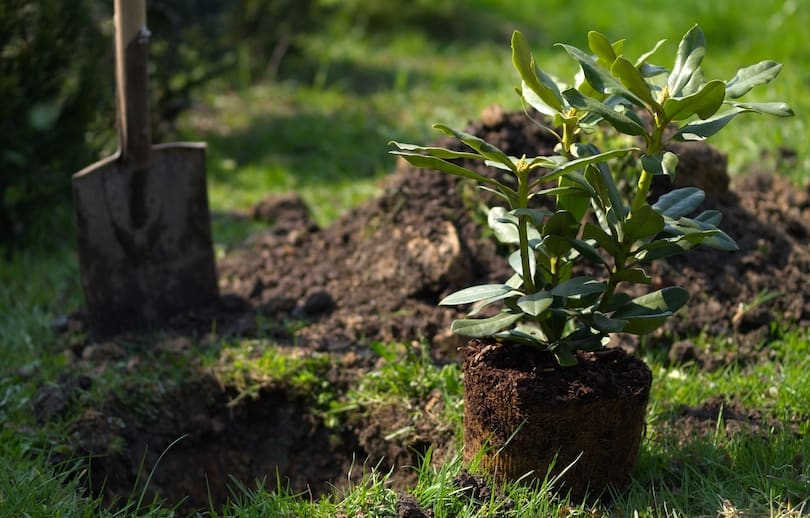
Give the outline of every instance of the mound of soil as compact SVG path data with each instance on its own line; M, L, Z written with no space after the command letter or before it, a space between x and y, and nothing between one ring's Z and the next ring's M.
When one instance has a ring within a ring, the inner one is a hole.
M379 197L349 212L326 229L317 229L288 198L266 201L255 213L273 213L273 219L284 223L253 237L245 247L228 255L219 265L222 291L247 299L256 310L272 320L303 319L309 324L288 338L305 347L335 351L374 341L403 341L425 337L437 350L452 351L460 344L446 331L451 320L461 315L457 309L437 307L437 301L450 292L473 283L503 282L508 268L493 239L483 236L481 203L489 202L467 183L437 172L417 169L402 161ZM719 209L725 214L721 227L739 243L740 251L732 254L703 247L650 268L656 286L677 285L686 288L693 296L685 310L656 335L669 345L674 337L702 332L760 346L774 320L805 326L810 325L810 203L810 184L801 191L780 176L761 173L729 180L725 156L703 143L676 144L681 157L675 186L696 185L708 193L701 209ZM556 141L522 114L507 114L491 109L467 130L515 156L549 154ZM654 197L673 187L661 182L655 184ZM461 148L454 140L440 140L441 146ZM284 206L293 206L291 218L284 218Z

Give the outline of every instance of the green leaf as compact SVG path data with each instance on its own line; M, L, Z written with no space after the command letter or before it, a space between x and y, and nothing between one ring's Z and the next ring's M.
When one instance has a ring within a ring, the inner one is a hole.
M438 305L458 305L476 302L493 297L499 296L513 291L512 287L505 284L486 284L466 288L455 292L442 299Z
M488 214L488 225L499 242L506 244L519 244L518 227L518 218L508 212L504 207L497 206L491 208ZM540 239L540 233L532 226L528 226L527 231L529 239Z
M653 97L650 86L645 80L640 71L628 60L620 55L614 62L610 70L613 75L618 78L625 87L649 106L660 106Z
M618 131L627 135L634 136L640 136L646 133L645 128L640 124L626 115L603 103L590 97L585 96L576 89L567 89L562 94L566 99L570 105L580 110L588 111L599 115Z
M595 280L589 276L578 276L570 279L555 286L550 290L553 295L563 297L579 297L604 292L606 289L606 283Z
M627 321L623 320L609 318L603 314L596 311L588 320L588 324L596 330L606 333L612 333L621 332L627 324Z
M702 219L681 217L675 224L670 225L680 231L686 233L697 234L702 237L696 243L701 244L725 251L737 251L739 248L735 241L729 236L719 229L713 224Z
M482 160L486 157L476 153L454 151L445 148L437 147L426 147L415 145L390 141L388 145L394 145L401 150L435 157L445 159L465 159Z
M571 350L568 346L564 344L560 344L552 350L552 354L553 353L559 365L563 367L571 367L577 365L578 362L575 356Z
M560 257L566 256L572 247L571 243L567 238L555 235L548 235L543 238L542 243L542 248L539 248L551 256Z
M526 86L541 99L543 103L557 112L562 111L563 107L562 97L554 81L537 67L530 47L527 41L520 31L514 31L511 40L513 65L518 72Z
M668 98L664 103L664 110L669 120L676 121L684 120L696 114L704 120L710 117L716 113L722 105L725 98L725 86L723 81L715 80L705 84L698 92L691 95L679 98L673 97Z
M482 300L474 303L471 309L467 314L467 317L471 317L478 314L485 307L491 304L505 299L516 298L522 295L523 293L517 290L513 290L503 294Z
M620 245L616 239L607 233L600 227L589 222L585 224L582 235L583 239L592 239L612 257L616 257L619 253L619 249Z
M676 60L672 71L668 79L668 88L670 96L679 96L681 91L691 78L693 73L699 68L705 53L705 37L701 29L696 24L685 34L680 42L676 56Z
M627 282L639 284L651 284L652 278L645 272L643 268L627 268L629 269L624 269L614 275L613 278L618 282Z
M644 170L656 175L668 175L671 179L675 177L678 160L678 156L672 152L666 151L660 157L653 155L644 154L641 156L642 166Z
M579 228L579 223L569 211L561 210L554 213L546 222L542 229L542 236L554 235L569 238L575 238Z
M501 150L482 139L466 132L456 130L445 125L437 124L433 126L448 135L453 136L488 159L500 163L504 165L513 171L518 170L513 160Z
M598 164L597 167L592 167L586 170L585 176L597 192L599 201L604 209L609 213L612 208L613 216L623 220L625 212L623 199L620 193L610 170L605 164ZM611 226L612 234L617 234L616 229ZM612 223L608 217L608 221L612 226Z
M781 102L748 103L730 102L731 105L742 110L781 117L790 117L795 115L793 111L788 104Z
M591 51L603 62L603 66L607 68L613 63L617 56L615 51L612 45L606 36L596 31L590 31L588 34L588 44Z
M523 216L528 216L536 227L541 227L545 219L554 213L545 209L520 208L512 210L507 213L516 217Z
M480 319L462 319L453 321L451 325L451 331L458 335L475 338L479 338L491 336L512 325L524 316L521 314L515 314L506 312L502 312L492 317Z
M553 302L553 296L547 291L540 291L535 293L526 295L518 299L517 304L522 311L527 314L535 317L541 314L551 306Z
M635 65L637 67L640 69L647 61L647 60L659 50L667 40L665 39L660 39L651 50L643 54L636 60ZM657 68L662 68L662 70L667 70L660 67Z
M644 245L635 251L635 257L638 262L649 262L658 259L679 255L695 247L699 241L712 234L714 232L706 232L704 233L694 233L675 236L670 238L658 239Z
M528 85L525 81L522 81L520 87L515 89L522 99L533 108L542 114L552 117L559 114L558 110L549 105L532 89Z
M578 170L588 165L606 161L612 158L622 156L632 151L635 151L639 148L621 148L580 158L566 162L554 169L548 174L542 177L531 185L530 189L541 183L555 179L569 172Z
M569 212L575 221L580 221L585 215L590 204L590 193L582 188L582 187L572 176L580 173L573 171L567 175L563 176L558 179L559 186L556 195L556 206L558 210L564 210Z
M637 96L625 87L605 70L600 67L594 58L584 52L576 47L564 44L556 44L563 48L567 53L579 63L584 76L593 89L602 94L616 94L621 96L640 107L644 107L645 103Z
M735 117L741 113L752 112L752 109L735 108L728 112L709 119L689 123L679 129L672 137L674 140L685 141L698 141L703 140L717 133Z
M707 210L702 212L693 219L705 223L716 226L720 224L722 220L723 215L720 211L716 210Z
M569 240L571 246L583 256L594 262L601 263L605 263L604 259L599 252L597 248L586 241L575 239Z
M698 67L693 73L690 79L687 83L683 88L681 92L681 97L685 97L690 96L698 92L704 85L706 83L704 74L701 67Z
M498 181L452 163L436 157L423 155L404 151L392 151L391 153L401 156L410 163L417 167L431 169L457 176L471 179L479 183L492 186L507 195L517 196L512 189Z
M516 250L510 254L508 258L508 262L511 268L517 273L523 277L524 275L520 250ZM529 261L530 275L533 279L536 269L536 258L534 253L530 251L529 256Z
M679 218L694 211L704 200L705 194L702 190L695 187L686 187L674 190L661 196L658 200L652 207L657 212L662 215L675 219Z
M631 211L629 216L626 221L624 227L625 235L632 240L637 240L654 236L663 230L664 226L664 218L650 206L645 204L640 207Z
M744 95L754 87L761 84L766 84L777 77L782 67L780 63L770 60L766 60L753 65L738 70L734 77L726 83L726 98L735 99Z
M659 327L682 306L689 300L689 293L679 287L667 287L631 300L612 314L611 319L626 320L627 324L623 330L628 333L640 335L649 333Z

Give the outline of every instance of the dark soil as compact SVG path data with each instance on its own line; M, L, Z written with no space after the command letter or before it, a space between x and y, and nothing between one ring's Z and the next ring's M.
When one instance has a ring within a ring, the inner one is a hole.
M323 230L313 223L305 204L295 196L269 197L255 208L251 217L268 222L268 230L257 234L218 263L222 304L176 320L174 333L209 333L215 320L217 336L265 336L303 351L324 351L334 355L337 366L349 355L358 372L373 368L368 343L426 341L437 361L458 361L461 342L447 330L451 321L461 315L456 308L436 307L441 297L470 284L502 281L508 273L507 261L492 239L484 235L482 204L490 201L468 183L400 162L378 197L354 209ZM206 479L216 504L225 501L228 472L247 487L264 476L273 487L277 470L293 489L318 494L345 479L352 461L371 465L383 456L401 480L413 479L408 470L431 443L440 450L453 444L452 432L431 433L431 422L420 423L409 440L385 439L391 432L414 423L396 409L364 409L340 432L331 431L308 412L301 400L280 388L266 390L259 399L228 408L229 390L204 377L156 403L154 416L133 415L125 402L114 399L78 421L72 446L76 452L103 456L93 463L93 484L105 483L108 496L130 495L143 454L147 470L173 441L187 434L165 454L150 484L173 502L187 494L189 507L207 506ZM774 330L773 322L799 326L810 326L810 185L799 189L780 176L763 173L728 180L725 157L702 143L682 145L677 185L696 184L709 194L702 208L718 208L726 215L721 227L740 243L740 252L726 253L705 248L654 266L651 271L656 286L681 285L693 295L686 309L649 340L647 345L670 349L671 362L698 362L706 368L768 355L767 342ZM549 154L555 142L541 129L527 122L523 114L504 114L493 108L468 129L515 156ZM64 389L44 388L36 402L39 419L46 421L63 414L88 381L78 378L64 382ZM101 364L125 353L114 345L82 343L72 345L68 355L81 362ZM706 348L678 339L705 331L710 345ZM418 511L402 503L402 516L419 516ZM620 344L632 350L638 343L627 337ZM657 194L672 187L658 183ZM61 326L75 333L75 322ZM459 147L444 139L442 146Z

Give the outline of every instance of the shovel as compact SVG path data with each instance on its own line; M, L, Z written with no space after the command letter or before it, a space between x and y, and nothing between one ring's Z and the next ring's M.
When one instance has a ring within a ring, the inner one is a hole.
M120 148L117 153L74 174L72 180L76 219L81 277L92 333L98 339L129 330L158 327L180 313L212 303L218 299L217 276L212 244L206 184L205 143L179 143L152 145L150 139L147 62L148 46L150 34L145 25L145 0L115 0L116 54L116 78Z

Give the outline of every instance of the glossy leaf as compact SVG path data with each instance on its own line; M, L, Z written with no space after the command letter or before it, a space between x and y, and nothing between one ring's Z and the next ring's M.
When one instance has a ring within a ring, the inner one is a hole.
M627 282L646 285L651 284L652 278L641 268L628 268L616 273L612 278L618 282Z
M620 332L627 326L627 321L623 320L610 318L601 313L595 312L588 320L589 325L595 329L605 333L613 333Z
M432 156L444 159L465 159L482 160L486 157L476 153L454 151L445 148L437 147L426 147L409 144L401 143L392 140L388 145L394 145L401 150Z
M649 58L653 55L666 43L667 39L662 39L657 42L653 48L640 56L635 62L635 66L640 68L646 63ZM656 67L664 71L667 71L662 67Z
M650 86L645 80L641 73L630 61L620 55L614 62L610 70L613 75L618 78L624 86L636 96L650 106L658 106L657 102L652 95Z
M526 103L540 113L549 117L553 117L559 114L559 111L546 103L540 96L531 89L525 81L522 81L520 87L515 89L522 101Z
M716 113L722 105L725 98L725 86L723 81L715 80L705 84L698 92L691 95L679 98L671 97L666 100L663 106L668 120L677 121L684 120L696 114L702 119L707 119Z
M546 222L542 229L542 235L547 236L552 235L570 238L575 238L579 228L579 222L574 218L570 212L562 210L554 213Z
M699 68L705 53L705 37L701 29L696 24L684 35L680 42L676 56L676 60L672 71L668 79L668 88L670 96L679 96L681 91L691 78L692 74Z
M780 117L790 117L795 115L792 109L789 105L783 102L744 103L732 102L731 105L742 110Z
M626 221L624 227L625 235L632 240L637 240L655 236L664 229L664 218L649 205L645 204L631 211L629 216Z
M453 136L488 159L502 164L506 166L511 170L515 171L516 167L512 159L499 149L491 144L480 138L463 131L459 131L444 125L438 124L433 126L448 135Z
M442 299L438 305L458 305L471 303L506 294L514 290L506 284L485 284L466 288L455 292Z
M766 84L776 78L781 70L782 66L781 64L771 60L766 60L753 65L738 70L734 77L726 83L726 97L730 99L735 99L744 95L754 87L761 84Z
M511 268L518 274L523 278L524 275L520 250L516 250L508 256L508 262ZM536 258L534 253L528 253L529 262L530 274L533 279L536 269Z
M617 111L613 108L595 99L586 96L575 89L568 89L562 93L570 105L578 109L587 111L598 114L612 126L623 134L634 136L640 136L645 134L645 129L643 126L626 115Z
M741 108L734 108L728 112L702 121L691 122L680 128L673 136L673 140L688 141L698 141L703 140L717 133L730 122L733 118L742 113L751 112L754 110Z
M570 347L564 344L560 344L560 345L552 350L552 354L553 353L559 365L565 367L571 367L577 365L578 362Z
M697 67L687 83L683 88L681 92L681 97L686 97L694 94L698 92L706 83L705 77L701 67Z
M563 297L579 297L594 294L601 293L606 290L606 283L595 280L589 276L579 276L570 279L555 286L550 290L553 295Z
M603 65L607 68L613 63L617 56L616 52L608 38L600 32L594 31L590 31L588 34L588 41L589 49L596 55L598 59L602 61Z
M583 230L583 239L591 239L597 242L597 244L609 254L614 257L618 255L620 245L614 237L608 234L600 227L589 222L587 222Z
M632 334L646 334L659 327L689 300L689 295L687 291L679 287L668 287L633 299L613 313L611 318L628 321L623 331Z
M556 84L552 79L540 70L537 67L529 45L522 33L518 31L514 31L511 40L513 65L518 72L526 86L538 96L544 104L557 112L562 111L563 107L562 97Z
M492 317L480 319L462 319L453 321L451 325L451 331L459 335L474 338L481 338L491 336L516 323L524 315L502 312Z
M453 175L470 179L482 184L492 186L501 191L507 193L515 193L512 189L498 181L452 163L436 157L423 155L404 151L392 151L391 153L401 156L410 163L415 166L421 168L432 169Z
M703 222L712 225L716 226L720 224L723 216L721 212L717 210L707 210L702 212L694 218L697 221Z
M510 213L503 207L496 206L491 208L488 214L488 225L499 242L506 244L519 244L518 227L518 218ZM534 227L529 226L527 230L529 239L540 239L540 234Z
M604 263L605 259L601 255L596 247L586 241L577 239L569 239L570 246L579 252L583 256L592 261L599 263Z
M508 212L507 213L516 217L522 216L526 216L530 218L535 226L541 227L545 219L554 213L545 209L519 208Z
M531 189L541 183L556 179L561 176L569 172L581 169L588 165L606 161L613 158L625 155L630 152L638 149L636 148L621 148L584 157L569 161L552 170L549 174L544 176L532 184Z
M637 106L644 107L645 103L605 70L600 67L593 57L574 46L563 44L558 44L572 57L579 63L585 78L592 88L601 94L615 94L623 97Z
M547 291L540 291L538 292L520 297L517 301L518 307L525 313L532 316L538 316L547 310L552 305L554 297Z
M679 218L692 212L702 203L705 198L705 193L700 189L693 187L687 187L674 190L661 196L656 203L652 206L655 211L662 215L675 219Z
M666 175L671 178L675 178L678 161L678 156L671 152L665 151L660 158L658 156L643 154L641 157L642 166L644 170L656 175Z
M669 225L686 234L697 234L703 237L695 242L718 249L726 251L737 251L739 248L735 241L729 236L712 224L703 220L681 217L676 223Z

